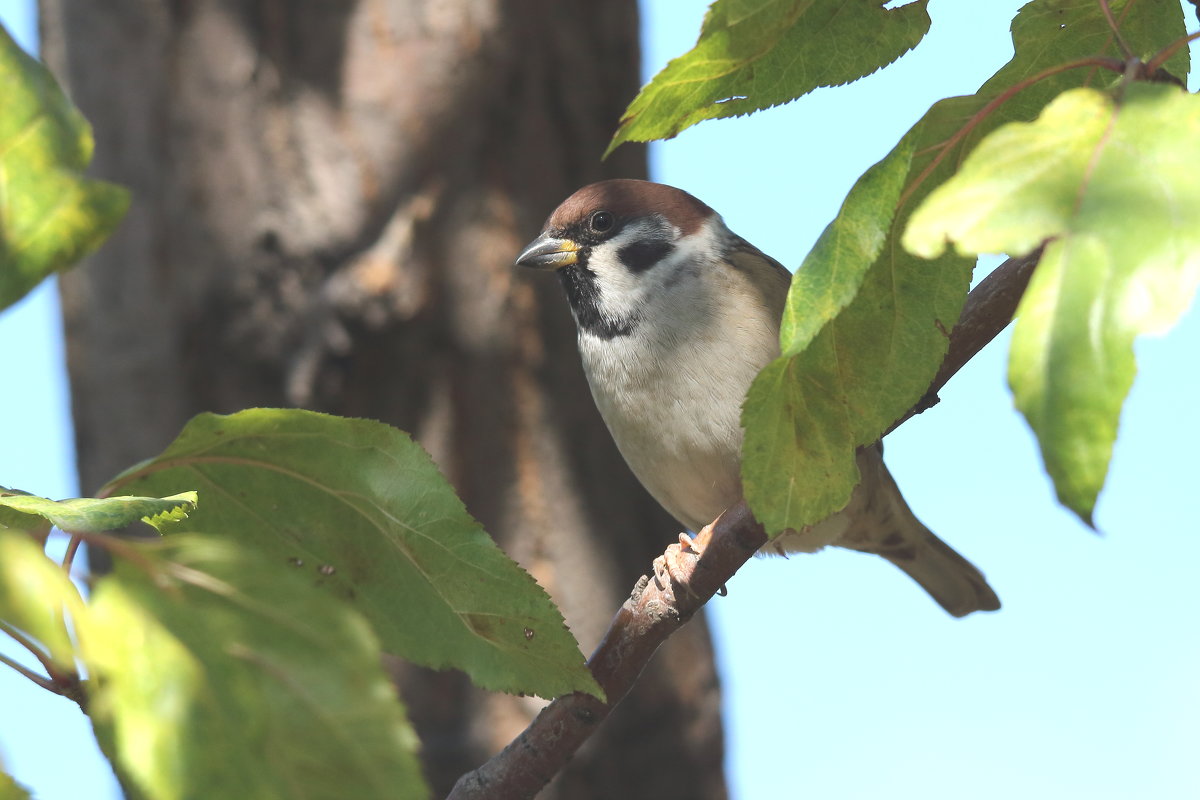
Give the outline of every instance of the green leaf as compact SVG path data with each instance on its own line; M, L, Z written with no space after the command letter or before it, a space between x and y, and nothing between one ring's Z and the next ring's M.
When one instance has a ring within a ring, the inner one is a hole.
M834 221L828 225L793 278L781 326L781 349L786 356L802 352L822 328L839 314L856 296L869 269L879 256L889 233L891 220L911 166L914 136L907 136L881 161L869 169L853 187Z
M129 205L129 193L121 187L82 177L92 157L93 143L89 125L64 95L43 65L23 52L0 25L0 125L0 310L14 303L50 273L65 268L95 249L114 230Z
M1099 6L1090 0L1036 0L1023 8L1013 22L1015 56L973 96L946 99L935 104L882 163L863 176L793 283L792 295L813 291L815 298L790 296L781 342L785 356L766 368L749 391L742 417L746 432L742 473L745 495L756 515L772 534L817 522L843 507L859 479L853 449L873 442L922 396L939 367L968 288L974 259L949 252L929 262L900 248L900 236L914 207L940 182L949 178L960 161L983 136L1009 120L1032 120L1060 91L1106 78L1092 69L1067 70L1031 84L982 117L979 112L1019 82L1073 59L1117 54L1111 32ZM1110 5L1131 33L1126 38L1137 52L1147 56L1183 33L1182 11L1171 4L1118 2ZM895 203L897 180L908 184ZM914 153L904 176L905 152ZM818 270L812 277L799 277L809 270Z
M156 800L183 798L422 798L428 796L415 756L417 741L382 667L378 642L362 617L340 601L314 589L300 574L229 539L190 534L136 547L149 563L118 561L115 571L96 582L88 624L78 631L89 674L89 712L100 741L125 784Z
M924 392L946 349L945 331L956 319L969 284L971 262L957 257L929 263L908 256L894 247L893 211L911 165L912 142L922 140L919 125L890 155L863 176L794 279L780 336L784 355L766 367L751 386L744 408L743 485L754 512L772 534L817 522L844 506L859 478L853 449L874 440Z
M1162 84L1132 84L1118 104L1099 91L1081 89L1062 94L1032 123L1013 123L994 132L980 144L956 176L932 194L914 216L904 244L920 253L938 253L948 240L961 251L1026 254L1052 236L1020 307L1011 350L1009 378L1017 403L1038 436L1042 454L1061 501L1088 523L1106 476L1121 408L1136 371L1132 340L1142 333L1165 333L1186 310L1200 282L1200 184L1194 178L1200 132L1200 98Z
M7 529L21 531L32 536L44 544L50 533L51 524L41 516L34 514L26 514L7 507L0 503L0 531ZM0 499L11 496L28 496L25 492L0 486Z
M894 9L884 9L885 0L870 0L848 3L843 0L716 0L707 13L695 48L670 62L639 94L627 109L605 155L624 142L671 138L701 120L738 116L793 100L817 88L848 83L874 72L916 46L930 26L926 0L919 0Z
M11 776L0 770L0 800L27 800L30 796L29 791L16 782Z
M429 667L464 669L483 688L553 697L573 690L601 694L557 608L528 574L501 552L464 507L427 454L404 433L376 421L347 419L298 410L256 409L228 416L196 416L163 455L120 476L109 488L155 492L197 485L205 495L205 504L177 529L214 531L247 542L358 608L371 622L387 650Z
M74 669L75 649L68 632L64 614L78 620L84 612L83 603L78 591L61 567L45 555L40 546L26 534L0 528L0 620L40 645L44 654L65 671Z
M100 532L117 530L137 521L142 520L156 527L185 518L196 507L197 495L193 490L163 498L122 496L102 498L79 498L55 501L26 494L0 494L0 506L27 515L39 515L66 532Z
M912 151L910 135L859 180L849 194L837 218L827 227L793 279L780 334L783 355L758 375L748 394L744 409L745 438L743 480L757 514L773 533L801 524L792 521L811 516L815 520L844 505L850 489L859 481L854 460L843 457L859 434L850 415L851 393L838 372L839 359L834 337L819 333L857 297L889 234L892 215L910 168ZM805 469L815 463L823 472L823 480L805 476Z

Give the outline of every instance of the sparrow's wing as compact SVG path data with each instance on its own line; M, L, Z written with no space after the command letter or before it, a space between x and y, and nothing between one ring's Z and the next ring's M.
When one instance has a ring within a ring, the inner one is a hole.
M783 265L740 237L735 236L730 245L728 260L737 269L745 272L751 276L752 284L760 289L763 301L774 313L774 319L781 320L792 275Z

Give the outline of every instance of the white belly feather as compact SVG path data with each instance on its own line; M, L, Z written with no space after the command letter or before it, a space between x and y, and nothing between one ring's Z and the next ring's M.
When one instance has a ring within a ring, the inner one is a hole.
M760 369L778 354L777 330L748 327L734 310L702 302L693 317L680 323L691 330L670 330L661 325L640 327L631 335L602 340L584 332L578 340L583 362L596 404L629 466L656 500L690 530L698 530L740 499L741 406L748 388Z

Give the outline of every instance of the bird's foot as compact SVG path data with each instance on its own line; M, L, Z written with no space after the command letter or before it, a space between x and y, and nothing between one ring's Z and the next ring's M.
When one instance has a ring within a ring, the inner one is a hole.
M689 594L696 596L690 585L690 579L696 562L706 549L712 534L712 524L705 526L694 538L686 532L681 532L678 537L678 543L670 545L661 557L656 558L653 565L655 578L660 587L673 586L682 586ZM723 585L717 594L724 596L728 593ZM692 556L690 560L683 560L688 556Z
M669 546L664 553L655 559L653 563L653 569L656 582L660 589L670 588L673 593L677 587L682 587L688 594L695 595L689 585L695 554L684 554L686 534L681 534L681 542ZM690 555L693 560L691 564L685 561Z
M678 539L681 549L689 550L698 556L702 555L704 551L707 547L712 535L712 524L711 523L701 529L699 533L694 537L690 536L686 531L679 534Z

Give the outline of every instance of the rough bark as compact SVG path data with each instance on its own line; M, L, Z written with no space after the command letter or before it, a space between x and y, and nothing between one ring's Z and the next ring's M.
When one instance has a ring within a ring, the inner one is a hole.
M494 537L552 592L588 653L636 578L677 529L628 474L593 406L574 351L573 325L555 282L514 273L510 260L561 198L591 179L645 174L644 153L626 146L604 165L597 157L637 82L637 4L499 0L316 0L298 5L277 0L113 0L103 3L42 0L44 54L96 129L95 173L133 188L134 208L112 242L61 282L82 486L91 491L123 468L164 448L191 414L261 405L296 405L384 420L417 434ZM718 690L707 631L699 619L662 650L630 698L542 797L724 797ZM478 692L459 675L402 668L398 679L423 742L428 775L438 794L514 737L539 707L532 701Z

